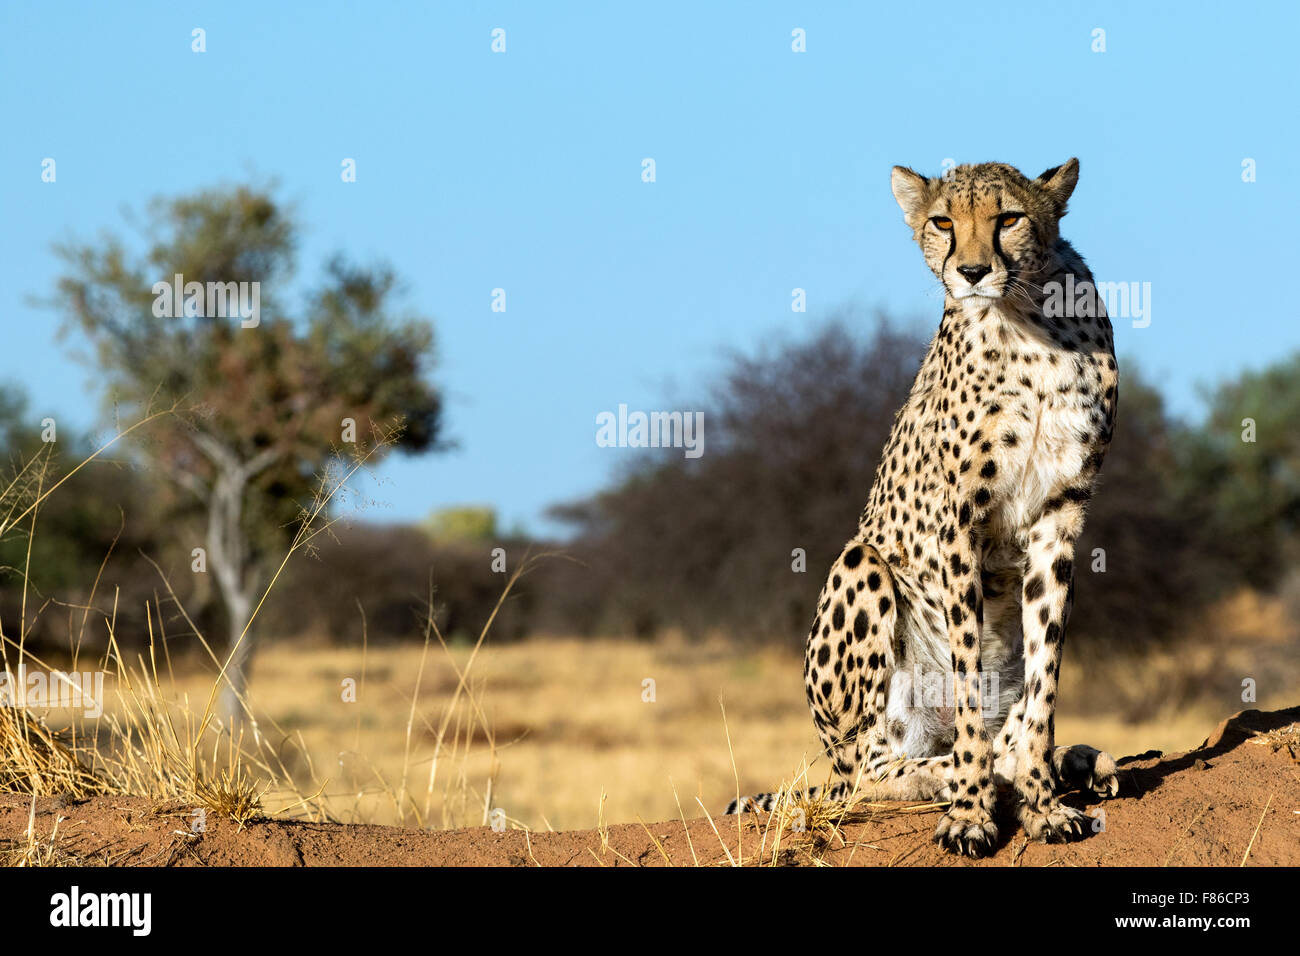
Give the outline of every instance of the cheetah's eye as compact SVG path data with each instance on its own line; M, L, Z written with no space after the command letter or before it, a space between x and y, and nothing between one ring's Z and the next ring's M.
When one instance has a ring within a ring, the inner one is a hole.
M1000 217L999 223L1001 227L1006 228L1013 226L1023 218L1020 214L1005 214Z
M953 225L952 220L946 217L933 217L931 221L937 228L943 231L950 231Z

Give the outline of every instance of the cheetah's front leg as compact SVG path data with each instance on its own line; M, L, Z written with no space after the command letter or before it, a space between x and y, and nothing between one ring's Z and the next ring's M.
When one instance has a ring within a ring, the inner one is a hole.
M979 689L980 647L983 619L982 587L976 553L976 536L970 505L965 504L949 517L955 526L943 529L945 608L954 680L956 738L953 751L952 804L938 824L933 838L947 849L973 856L985 855L993 851L998 832L993 817L996 799L991 741L985 727Z
M1023 593L1022 621L1025 644L1024 718L1019 727L1014 785L1020 801L1018 815L1030 839L1060 841L1080 836L1088 830L1086 815L1061 803L1057 795L1057 775L1054 763L1054 716L1065 627L1068 620L1073 593L1074 543L1083 526L1083 504L1068 499L1043 515L1031 528Z

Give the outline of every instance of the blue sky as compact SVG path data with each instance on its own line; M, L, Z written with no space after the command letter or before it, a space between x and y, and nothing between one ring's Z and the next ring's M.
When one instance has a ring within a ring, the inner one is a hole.
M217 183L276 178L304 224L298 274L309 280L335 248L362 260L387 259L406 280L407 305L434 318L456 454L385 463L373 519L412 519L442 505L485 502L534 531L554 530L539 518L547 505L597 490L632 451L595 445L595 415L624 403L634 409L691 408L726 352L799 336L837 308L882 309L932 329L941 303L889 191L889 167L902 162L934 176L946 161L1007 160L1031 175L1078 155L1082 176L1063 229L1102 279L1152 283L1150 327L1116 323L1120 359L1137 360L1185 417L1199 414L1198 386L1300 348L1300 323L1285 278L1298 259L1294 41L1300 21L1296 4L979 4L969 10L911 4L788 4L40 3L11 0L0 7L0 113L6 120L0 159L0 378L26 386L34 413L86 428L100 423L94 370L70 362L53 313L29 302L49 293L58 267L50 243L125 228L122 209ZM808 313L791 313L792 288L807 289ZM357 160L358 182L340 182L342 158ZM491 289L506 289L507 312L491 312ZM206 30L207 53L191 52L192 28ZM43 158L57 160L57 182L41 182ZM491 52L491 30L506 30L506 53ZM807 53L791 52L793 29L806 30ZM641 182L643 158L655 159L657 182ZM1241 181L1245 158L1256 161L1256 182ZM1105 53L1092 52L1094 29L1105 29Z

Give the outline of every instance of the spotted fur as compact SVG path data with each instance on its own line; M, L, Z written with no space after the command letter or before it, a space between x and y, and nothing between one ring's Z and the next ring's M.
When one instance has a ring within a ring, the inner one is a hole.
M1115 424L1118 380L1111 327L1083 259L1059 236L1058 225L1077 180L1079 163L1074 158L1031 181L1011 166L994 163L960 166L933 180L900 166L893 169L892 189L922 253L946 291L943 318L886 445L858 529L830 570L805 649L805 685L814 722L839 779L826 796L950 801L934 835L948 849L980 856L996 846L995 801L999 781L1014 792L1021 824L1031 838L1055 840L1083 834L1086 818L1057 798L1065 790L1084 786L1106 797L1118 792L1114 760L1091 747L1055 747L1054 715L1064 635L1073 595L1074 551ZM1082 291L1072 315L1057 315L1047 303L1053 282ZM729 811L772 807L775 794L734 802Z

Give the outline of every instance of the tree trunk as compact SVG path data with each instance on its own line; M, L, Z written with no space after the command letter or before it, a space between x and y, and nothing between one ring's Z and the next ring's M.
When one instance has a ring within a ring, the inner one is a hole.
M233 730L244 714L245 708L243 701L247 701L248 668L252 647L251 631L246 635L252 603L252 596L242 590L234 594L223 594L223 601L226 607L229 621L228 630L228 646L229 659L226 672L226 679L219 698L218 714L225 726Z
M228 640L225 649L229 657L226 668L225 682L220 694L219 715L228 727L233 727L245 709L240 701L247 688L246 670L253 636L247 633L252 602L247 580L247 551L242 522L243 494L246 482L242 467L221 468L211 489L207 543L209 563L217 583L228 618Z
M275 461L280 455L273 449L266 449L247 461L241 461L237 455L211 436L198 431L193 441L213 466L215 475L209 488L200 487L192 478L187 484L205 501L208 513L207 558L228 617L228 642L224 649L228 657L217 713L229 730L247 713L248 670L254 637L249 626L259 583L255 569L251 565L243 521L244 494L251 479ZM220 656L221 647L213 650Z

